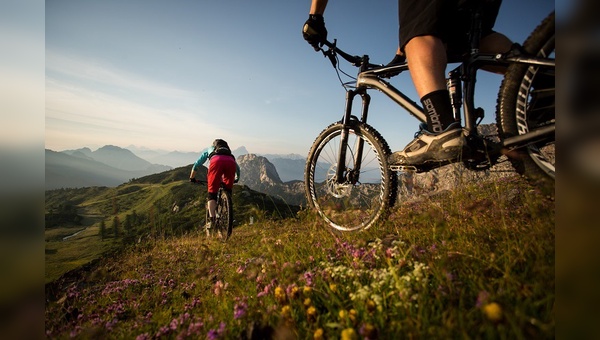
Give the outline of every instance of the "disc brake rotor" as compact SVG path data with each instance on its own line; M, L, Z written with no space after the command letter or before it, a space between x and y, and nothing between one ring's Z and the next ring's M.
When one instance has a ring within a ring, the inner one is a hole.
M327 192L336 198L340 198L349 196L352 190L353 185L349 183L345 183L341 184L337 182L337 178L336 174L337 166L333 164L328 170L326 179L327 187Z

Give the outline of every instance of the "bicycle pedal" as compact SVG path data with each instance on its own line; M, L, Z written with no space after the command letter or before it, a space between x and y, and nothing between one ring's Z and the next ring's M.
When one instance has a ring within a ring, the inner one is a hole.
M393 165L391 165L389 166L389 167L391 171L406 172L417 172L417 168L414 166Z

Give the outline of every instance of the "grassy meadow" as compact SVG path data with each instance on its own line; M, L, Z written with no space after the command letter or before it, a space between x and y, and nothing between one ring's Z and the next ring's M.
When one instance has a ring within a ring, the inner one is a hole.
M267 220L237 226L226 244L206 238L196 230L180 236L147 238L79 270L71 272L46 285L45 327L47 338L156 339L200 338L205 339L367 339L439 338L553 338L555 334L555 201L541 195L515 175L491 182L485 182L426 197L414 197L395 206L384 224L362 232L340 233L328 230L321 219L310 211L300 211L295 218L276 221Z

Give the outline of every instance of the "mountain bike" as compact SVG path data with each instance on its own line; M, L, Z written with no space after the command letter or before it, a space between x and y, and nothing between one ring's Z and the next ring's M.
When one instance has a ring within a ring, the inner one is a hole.
M205 223L204 230L208 238L215 237L223 242L227 241L232 234L233 226L233 206L232 195L225 187L222 182L217 193L217 200L216 198L217 205L215 210L216 214L214 222L209 228L211 220L208 207L208 202L206 205ZM207 181L198 181L192 183L202 184L206 185Z
M554 194L555 168L555 86L555 27L554 12L547 16L521 45L515 44L509 52L502 54L484 54L479 52L479 39L481 32L481 9L474 9L471 15L471 28L469 32L470 52L457 59L448 58L449 64L458 63L457 67L448 73L447 82L455 119L464 118L463 131L466 143L459 159L447 162L430 162L422 165L400 166L389 163L390 148L380 133L367 123L370 96L367 91L373 89L379 90L422 123L426 123L426 115L420 106L385 80L408 70L408 64L385 66L370 63L368 55L353 56L338 48L336 42L325 41L321 51L331 62L346 90L345 110L341 120L333 123L322 131L315 140L309 152L305 168L305 190L308 203L332 228L343 231L364 230L383 220L396 201L398 189L398 172L420 173L429 171L448 164L461 162L468 170L483 171L500 162L509 161L517 172L525 176L533 185L549 195ZM497 136L486 136L477 132L484 115L483 109L476 107L474 98L477 71L486 66L507 66L499 91L496 108ZM339 56L359 69L357 77L345 84L341 79L339 64ZM360 118L352 114L352 104L356 95L362 98L362 106Z

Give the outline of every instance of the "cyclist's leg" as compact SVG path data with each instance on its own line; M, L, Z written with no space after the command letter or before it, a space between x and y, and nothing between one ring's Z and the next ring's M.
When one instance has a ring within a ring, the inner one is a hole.
M231 191L233 187L234 182L236 173L236 163L234 158L229 156L225 156L222 160L222 180L226 190Z
M456 7L456 3L439 0L424 1L418 0L399 0L400 33L400 46L405 52L411 77L423 105L427 120L427 129L418 134L402 151L395 152L387 159L391 164L406 165L415 165L430 161L444 161L454 159L458 156L463 144L463 139L460 124L455 121L448 91L446 85L445 72L447 61L447 56L444 41L452 4Z
M212 220L216 215L216 211L215 213L217 203L216 201L217 197L217 193L219 189L220 185L220 181L221 175L220 166L217 156L213 156L210 161L208 168L207 179L208 195L207 197L209 214Z
M486 36L481 39L480 48L481 53L503 53L507 52L511 49L513 42L507 37L501 33L493 32ZM507 68L506 66L500 65L496 65L492 66L485 66L481 69L491 72L499 74L504 74Z
M400 40L401 49L405 52L411 77L416 90L426 110L428 131L435 133L443 132L454 120L453 113L446 85L445 72L447 61L446 49L444 44L449 26L449 11L456 10L456 4L451 2L440 0L423 1L417 0L399 0Z

